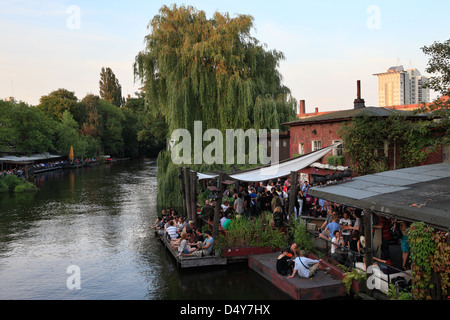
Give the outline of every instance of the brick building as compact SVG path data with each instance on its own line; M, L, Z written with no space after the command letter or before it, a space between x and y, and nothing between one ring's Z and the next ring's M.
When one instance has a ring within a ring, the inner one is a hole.
M396 110L392 108L370 107L366 107L364 101L360 95L360 84L358 80L357 100L355 100L353 109L319 113L317 107L314 113L305 113L305 101L300 101L299 119L285 124L290 127L290 156L293 157L299 155L308 153L328 146L336 142L343 142L342 137L338 134L342 126L352 120L355 116L365 114L370 116L387 118L395 113L408 111ZM344 150L345 146L343 144L322 158L321 165L309 167L301 171L301 180L313 181L316 176L323 176L344 170L352 165L348 158L345 157ZM398 154L395 154L395 149L391 148L386 143L384 151L388 158L388 163L389 169L393 169L397 166L395 162ZM442 151L437 151L430 155L425 164L443 163L443 158ZM327 158L331 156L338 156L343 165L336 169L327 165ZM407 115L411 120L418 119L423 119L422 115Z

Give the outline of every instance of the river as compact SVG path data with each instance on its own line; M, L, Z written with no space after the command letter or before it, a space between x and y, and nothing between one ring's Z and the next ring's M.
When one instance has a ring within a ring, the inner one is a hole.
M157 172L155 160L136 160L76 169L51 172L36 177L35 182L40 191L30 194L0 194L0 299L5 300L205 300L209 299L232 300L281 300L290 298L245 266L184 271L178 270L171 258L150 228L157 216L156 208Z

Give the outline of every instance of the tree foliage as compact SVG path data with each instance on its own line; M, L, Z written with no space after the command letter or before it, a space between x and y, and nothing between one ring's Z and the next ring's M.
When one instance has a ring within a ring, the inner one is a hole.
M193 125L196 120L202 121L204 130L214 128L223 131L228 128L236 128L247 129L256 124L261 128L271 128L278 127L280 122L295 116L295 102L289 95L289 89L281 84L282 78L277 68L284 57L282 53L275 51L267 51L250 33L253 26L253 17L246 15L239 15L235 18L216 12L212 19L207 19L205 12L197 10L190 6L163 6L149 24L150 34L145 37L146 49L137 55L135 65L135 77L144 83L146 97L154 108L154 112L162 114L168 124L169 132L183 127L193 133Z
M428 66L427 64L426 72L433 75L425 86L435 91L439 94L438 98L432 103L424 106L416 112L430 112L439 117L439 121L434 122L433 129L436 134L436 139L438 145L445 146L450 143L450 114L449 110L450 104L450 39L442 43L436 42L429 46L422 47L422 51L429 56Z
M283 129L281 123L295 119L296 101L290 96L290 90L282 84L282 77L278 70L279 64L284 58L283 54L275 50L267 50L258 40L251 36L253 25L253 16L239 14L233 19L228 13L222 14L217 12L208 20L204 11L197 10L191 6L179 6L162 6L159 12L150 22L148 27L150 32L145 39L145 49L136 56L134 67L136 79L144 84L146 104L157 124L163 126L167 124L166 138L176 129L186 129L193 133L194 121L202 121L202 131L217 129L224 134L226 129ZM163 205L180 204L180 199L177 167L170 162L170 152L165 152L158 157L159 173L158 204ZM140 139L144 139L147 132L140 132ZM200 171L205 168L191 168Z
M22 102L0 100L0 152L16 152L20 154L28 154L50 152L67 156L72 145L76 157L94 157L106 153L112 156L121 156L133 157L143 155L153 157L165 146L150 134L145 142L138 141L138 133L142 131L155 132L160 126L146 120L148 111L144 110L142 99L142 106L135 108L120 108L97 96L88 94L83 100L79 101L68 98L71 102L66 104L67 100L58 98L58 94L62 92L71 92L65 89L59 89L57 94L52 94L42 97L40 106L31 106ZM60 107L58 100L66 106L71 105L71 108ZM61 117L57 114L62 111ZM50 100L53 103L47 104Z
M75 93L63 88L54 91L47 95L42 96L40 99L40 103L37 107L42 111L48 116L56 120L60 120L63 114L66 110L72 113L76 113L77 105L77 98L75 95Z
M99 83L100 89L100 97L105 100L118 107L122 106L124 104L124 100L122 96L122 88L118 80L113 72L110 67L104 68L104 66L101 70Z

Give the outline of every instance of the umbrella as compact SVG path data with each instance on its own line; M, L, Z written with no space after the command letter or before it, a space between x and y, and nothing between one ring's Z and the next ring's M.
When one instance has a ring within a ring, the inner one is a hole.
M70 147L69 160L73 160L74 159L74 155L73 146Z

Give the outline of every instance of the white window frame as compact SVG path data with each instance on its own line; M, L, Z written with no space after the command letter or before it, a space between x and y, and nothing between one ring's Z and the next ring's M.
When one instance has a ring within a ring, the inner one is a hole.
M322 149L322 147L321 140L312 140L312 150L313 152L318 150Z
M299 143L298 146L298 153L299 155L303 155L305 154L304 151L304 143Z
M341 145L333 149L333 156L344 156L344 151L343 140L333 140L332 143L342 143Z

